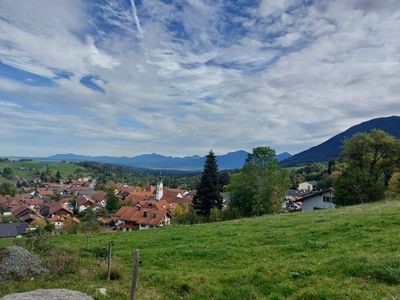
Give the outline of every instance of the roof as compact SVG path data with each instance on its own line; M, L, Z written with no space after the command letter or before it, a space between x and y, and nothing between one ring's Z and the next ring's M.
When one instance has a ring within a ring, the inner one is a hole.
M98 192L92 195L91 198L93 200L96 202L100 202L104 200L105 199L107 194L106 193L101 191L102 192Z
M329 188L327 189L318 191L314 191L305 195L305 196L299 198L298 200L303 202L307 200L316 196L319 196L329 192L332 193L334 192L334 190L333 188Z
M76 199L76 202L79 206L86 205L86 204L91 205L95 203L95 201L91 199L84 197L86 196L81 196Z
M15 237L26 233L26 229L27 225L26 223L7 223L3 224L0 224L0 238Z
M124 221L134 222L137 224L156 226L160 224L164 221L167 216L168 212L167 210L160 210L155 207L153 208L143 208L132 206L123 206L114 214L113 218L120 219Z
M77 218L69 216L61 216L57 215L47 219L49 222L53 224L57 222L61 222L70 221L74 223L80 223L80 220Z
M73 212L64 204L62 200L57 202L56 202L49 205L49 214L51 215L63 210L72 215L73 215Z
M136 202L146 200L154 199L154 196L152 192L150 191L142 191L138 192L136 191L132 191L126 198L126 200L130 200L134 202Z
M26 205L21 205L16 207L15 207L11 210L14 215L19 217L20 216L25 215L27 213L31 213L29 212L36 213L36 211L28 206Z
M287 197L303 197L308 194L313 193L312 191L305 190L289 189L287 193L286 194Z

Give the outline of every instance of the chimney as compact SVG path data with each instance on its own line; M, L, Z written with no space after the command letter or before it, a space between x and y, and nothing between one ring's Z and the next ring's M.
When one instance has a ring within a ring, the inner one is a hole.
M154 212L153 215L154 218L156 218L156 212Z
M144 210L144 217L147 217L147 212L148 211Z

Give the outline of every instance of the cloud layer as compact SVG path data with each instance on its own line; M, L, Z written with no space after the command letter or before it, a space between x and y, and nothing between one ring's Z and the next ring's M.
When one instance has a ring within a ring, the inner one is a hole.
M269 145L280 151L296 152L314 145L350 126L370 118L400 113L400 39L400 3L395 0L351 0L317 1L305 0L253 1L207 1L203 0L171 1L151 0L145 1L16 0L0 2L0 151L0 155L44 155L69 152L98 155L132 155L149 152L177 155L204 154L211 148L220 153L238 149L250 150L254 146Z

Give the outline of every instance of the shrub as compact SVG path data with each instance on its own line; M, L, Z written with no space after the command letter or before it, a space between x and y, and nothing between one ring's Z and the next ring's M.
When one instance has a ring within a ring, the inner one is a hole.
M106 259L108 255L108 249L105 247L96 247L92 249L93 255L97 258L99 258Z

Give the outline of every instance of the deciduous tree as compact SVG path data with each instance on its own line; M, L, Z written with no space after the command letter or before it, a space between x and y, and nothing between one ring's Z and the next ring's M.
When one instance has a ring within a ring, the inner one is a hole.
M359 133L354 135L349 139L344 142L344 146L342 154L342 159L346 166L342 175L337 180L335 186L335 199L338 204L348 205L376 201L384 198L385 185L387 180L386 177L390 178L390 176L395 168L399 166L400 162L400 141L394 137L381 130L376 129L368 133Z
M290 185L289 175L287 171L280 168L278 162L275 157L275 151L268 147L259 147L253 149L252 153L248 155L244 166L239 173L232 175L231 180L231 184L227 187L231 197L230 208L238 210L242 216L249 216L273 213L280 210L284 195Z

